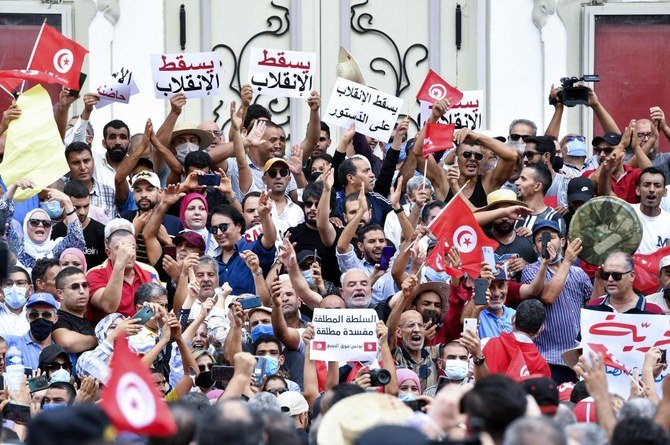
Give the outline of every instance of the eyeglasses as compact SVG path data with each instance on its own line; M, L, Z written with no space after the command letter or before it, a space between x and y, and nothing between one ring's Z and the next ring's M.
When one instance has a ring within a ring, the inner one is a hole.
M537 155L541 155L540 154L539 152L527 151L526 151L525 150L524 155L526 159L531 159Z
M413 329L416 327L420 328L418 329L422 329L426 326L425 325L424 323L423 323L414 322L403 325L400 326L408 328Z
M78 283L74 283L70 285L66 286L60 289L67 289L65 288L75 291L79 291L77 290L83 289L84 291L89 289L90 286L88 282L82 282Z
M512 141L517 141L520 139L522 139L524 143L528 141L527 140L531 138L533 136L528 135L510 134L509 137Z
M202 364L198 365L199 371L202 372L211 371L213 364L209 363L211 364Z
M272 394L275 396L277 396L289 390L286 388L277 388L275 389L267 389L263 392L267 392Z
M318 206L318 201L304 201L303 204L306 209L314 207L315 208L319 207Z
M650 138L653 134L652 132L647 132L641 133L643 132L638 132L636 135L638 139Z
M603 152L607 155L609 155L614 151L614 147L605 147L601 148L597 147L593 147L594 153L599 153Z
M49 220L33 219L29 219L29 223L31 227L36 228L40 226L40 223L43 227L47 228L51 227L53 221Z
M221 136L222 132L218 130L210 130L212 131L208 131L214 136L217 137Z
M70 370L71 368L71 363L65 362L66 363L52 362L47 365L48 370L53 372L58 370L61 369Z
M220 229L221 232L226 232L228 229L230 225L229 223L222 223L220 224L215 226L211 226L209 230L210 233L216 235Z
M270 177L275 179L279 173L279 176L284 177L288 176L290 170L286 169L274 169L273 170L269 170L265 173Z
M27 287L30 283L26 280L15 280L7 279L3 281L2 282L2 287L9 288L7 287L11 287L15 285L22 288Z
M478 153L469 151L466 151L462 152L462 156L466 159L469 159L474 156L474 159L478 161L480 161L482 160L484 156L482 153Z
M567 136L566 138L566 142L569 142L575 140L582 142L585 142L586 140L587 139L583 136Z
M620 281L624 275L629 273L633 271L631 270L623 272L612 272L600 271L599 275L604 281L608 281L610 276L611 276L614 281Z
M39 318L42 318L46 320L52 320L54 316L53 312L47 311L41 312L41 313L37 311L32 311L28 313L28 318L31 322Z

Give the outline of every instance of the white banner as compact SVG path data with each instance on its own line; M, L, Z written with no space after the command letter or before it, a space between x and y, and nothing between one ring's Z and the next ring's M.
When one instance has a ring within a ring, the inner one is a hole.
M178 93L184 93L187 98L193 98L210 96L214 97L219 96L221 68L222 64L218 53L214 52L204 53L174 54L155 54L151 55L152 72L154 81L155 97L159 99L169 98Z
M316 62L316 54L311 52L288 51L265 48L255 48L250 48L249 81L255 91L264 95L279 97L291 97L307 99L313 87L313 80Z
M127 104L131 96L139 92L132 73L129 69L122 67L120 70L112 74L110 78L96 89L96 93L99 95L100 99L96 105L96 108L101 108L114 102L124 103Z
M377 314L373 309L325 309L315 308L312 320L316 334L310 344L310 359L328 361L372 361L376 359L379 348L376 332Z
M338 78L332 92L328 106L322 120L333 125L349 129L354 123L356 132L363 134L384 142L389 140L396 122L399 110L402 106L403 100L394 96L342 78Z
M462 100L447 111L438 121L438 123L451 124L456 124L456 129L466 127L472 130L477 131L482 128L482 124L484 108L484 90L472 90L470 91L463 91L463 96ZM421 122L425 123L431 114L431 102L420 101Z
M583 352L588 357L589 352L599 352L604 356L615 362L621 363L627 370L632 372L633 368L637 368L637 373L641 375L644 358L644 354L652 347L666 349L670 343L670 319L663 315L624 314L604 312L582 309L581 314L581 332ZM609 391L620 395L625 399L629 398L631 381L623 370L608 366L606 368ZM657 390L661 394L661 383L668 371L664 371L656 380Z

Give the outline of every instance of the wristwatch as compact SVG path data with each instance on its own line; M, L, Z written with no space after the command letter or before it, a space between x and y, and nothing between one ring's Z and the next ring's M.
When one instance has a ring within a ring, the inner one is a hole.
M401 207L399 208L393 208L392 210L397 214L401 213L405 210Z
M485 362L485 357L483 354L481 357L473 359L473 362L475 366L480 366L484 364Z

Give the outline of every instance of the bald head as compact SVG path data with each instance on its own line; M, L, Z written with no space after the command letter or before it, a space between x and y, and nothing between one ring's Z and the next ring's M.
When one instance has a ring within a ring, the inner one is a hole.
M196 128L202 130L212 133L214 137L213 141L211 142L210 147L215 146L220 143L223 142L222 138L221 129L217 123L212 120L203 120Z

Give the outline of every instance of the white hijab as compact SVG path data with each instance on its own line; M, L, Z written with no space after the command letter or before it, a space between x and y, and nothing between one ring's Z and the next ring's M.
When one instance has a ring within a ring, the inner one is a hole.
M27 213L24 219L23 226L23 244L25 253L37 260L43 258L53 258L53 250L62 238L54 240L51 239L51 232L53 225L47 229L47 239L41 243L37 243L32 240L29 235L28 221L38 212L41 212L46 218L50 218L44 211L38 208Z

